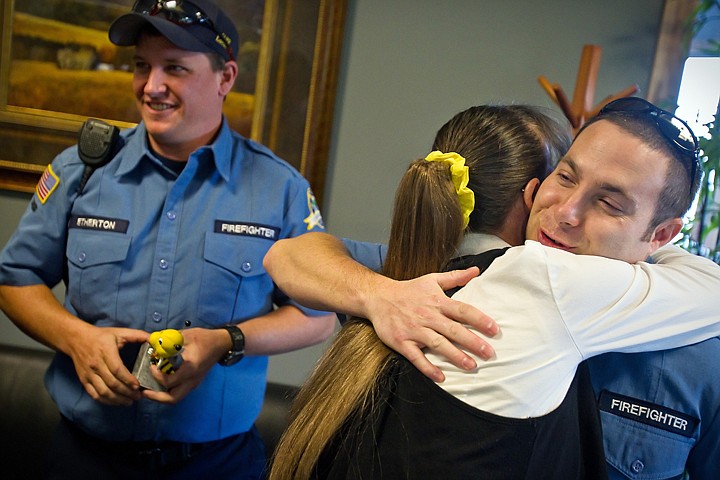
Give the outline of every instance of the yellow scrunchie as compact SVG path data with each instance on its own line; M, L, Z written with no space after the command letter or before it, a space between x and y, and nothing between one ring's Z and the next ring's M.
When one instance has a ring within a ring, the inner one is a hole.
M432 151L424 160L431 162L444 162L450 165L452 179L458 196L461 209L463 216L463 228L467 227L469 221L469 217L474 208L475 204L474 192L467 187L469 180L469 169L465 164L465 159L460 155L454 152L447 153L443 153L439 151Z

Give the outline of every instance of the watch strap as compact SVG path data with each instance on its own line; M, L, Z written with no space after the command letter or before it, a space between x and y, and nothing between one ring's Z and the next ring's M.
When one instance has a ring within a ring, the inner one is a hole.
M220 328L225 329L230 335L232 343L232 347L219 362L220 365L225 366L230 366L240 361L244 357L245 339L243 332L237 325L225 325Z

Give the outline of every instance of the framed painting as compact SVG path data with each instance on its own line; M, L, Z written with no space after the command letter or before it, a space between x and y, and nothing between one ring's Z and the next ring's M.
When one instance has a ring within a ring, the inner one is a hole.
M113 19L130 10L134 0L91 2L80 0L0 0L0 146L0 188L32 192L47 164L62 150L76 143L80 127L88 117L99 118L123 128L133 127L139 120L131 87L132 47L117 47L108 41L107 31ZM310 182L318 200L322 201L347 0L215 0L235 21L241 40L238 58L239 74L233 89L226 100L225 115L234 130L267 146L298 169Z

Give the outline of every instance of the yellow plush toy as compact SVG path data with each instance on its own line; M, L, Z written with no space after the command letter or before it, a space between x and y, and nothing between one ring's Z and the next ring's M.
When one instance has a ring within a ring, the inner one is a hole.
M156 365L160 371L168 374L172 374L182 361L180 354L184 344L184 338L180 331L173 329L167 329L151 333L148 342L151 349L148 353L150 354L152 363Z

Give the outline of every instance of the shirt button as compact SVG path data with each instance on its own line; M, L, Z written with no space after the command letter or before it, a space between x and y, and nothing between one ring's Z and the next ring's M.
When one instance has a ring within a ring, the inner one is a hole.
M161 321L162 320L162 316L160 312L155 311L154 313L153 311L152 318L155 323L156 321L156 323Z
M164 270L168 268L169 264L169 262L165 259L161 259L159 262L159 264L160 268Z
M251 262L247 262L247 261L242 263L241 268L244 272L250 272L252 268Z
M84 262L86 259L86 253L84 252L82 252L78 255L77 260L80 262Z
M166 215L168 219L173 220L177 219L176 218L176 213L173 211L168 211Z
M636 460L632 462L631 467L632 471L635 473L639 473L643 471L644 467L644 463L640 460Z

